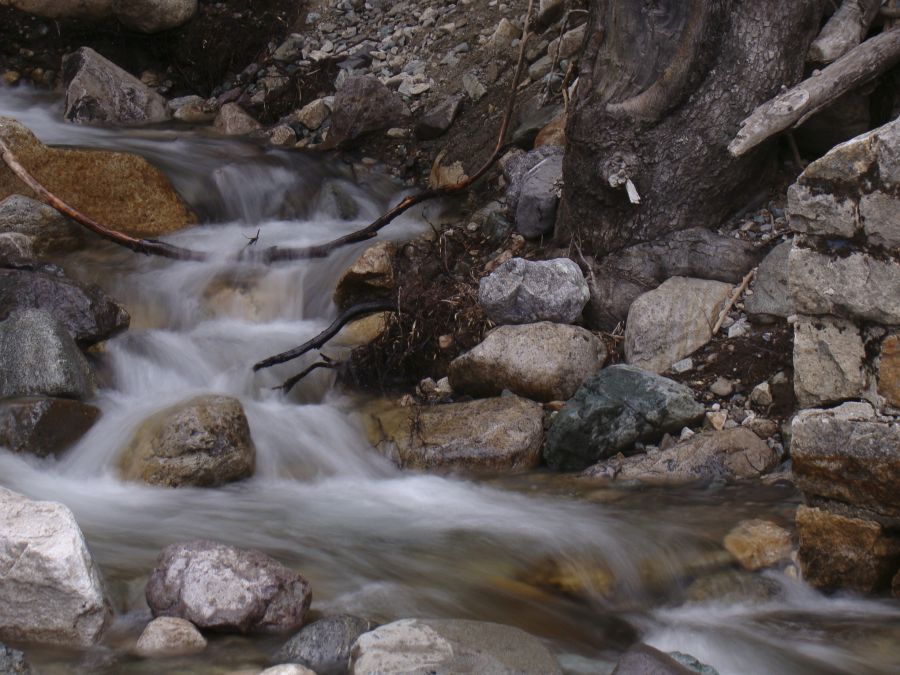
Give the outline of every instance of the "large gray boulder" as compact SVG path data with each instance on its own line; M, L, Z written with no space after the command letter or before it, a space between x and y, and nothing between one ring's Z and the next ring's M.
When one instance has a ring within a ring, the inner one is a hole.
M499 266L495 271L480 280L478 300L490 320L497 324L520 324L547 321L559 323L572 323L578 320L589 298L588 286L578 265L566 257L544 261L531 261L520 258L514 258Z
M170 117L165 98L119 67L88 47L84 47L63 57L62 71L66 88L65 107L65 120L80 124L140 125L165 121Z
M543 409L539 404L516 396L505 396L494 398L430 406L395 407L375 411L364 418L369 439L376 448L401 468L425 471L488 474L505 474L534 468L540 463L540 450L543 439Z
M249 426L240 401L231 397L212 395L202 395L172 406L150 417L135 432L119 460L123 478L166 487L192 486L213 487L250 477L254 469L256 452L250 434Z
M626 325L624 347L627 362L638 367L655 372L662 372L681 359L707 343L712 338L712 329L721 310L731 295L732 288L730 284L712 280L672 277L655 289L639 297L630 308Z
M43 396L82 399L92 397L94 390L92 369L68 332L48 311L36 309L25 309L16 312L0 324L0 398L12 398L34 396Z
M62 215L56 210L47 205L23 195L15 194L8 197L0 202L0 232L16 232L31 237L33 251L40 256L50 253L65 252L78 249L84 245L86 237L82 228Z
M210 541L198 541L170 545L161 552L146 588L146 598L154 617L167 616L186 619L201 629L241 633L260 632L284 632L298 629L304 622L312 597L309 583L301 574L287 568L272 558L256 551L240 549Z
M719 479L736 480L755 478L771 470L777 463L780 456L752 431L743 427L698 434L665 450L626 457L614 457L592 467L586 472L588 476L620 481L638 481L651 484L677 484Z
M375 628L376 624L363 618L347 615L340 615L321 619L305 626L282 647L272 659L274 663L282 664L289 663L303 665L319 675L345 675L348 669L352 646L361 635Z
M42 457L59 454L79 440L93 425L100 416L100 410L94 406L70 399L43 397L30 397L17 399L7 399L0 401L0 445L15 453L27 453Z
M2 575L0 586L0 639L18 642L50 644L86 648L99 640L112 614L97 567L89 552L83 535L70 510L61 504L53 502L34 501L0 486L0 568Z
M64 277L45 272L11 269L0 269L0 321L4 320L17 310L32 309L42 309L52 315L80 345L87 346L106 339L127 328L131 320L125 309L108 296L98 286L84 285Z
M362 635L354 645L350 670L353 675L451 675L464 672L482 675L556 675L562 672L557 662L539 640L517 628L479 621L436 619L407 619L388 624Z
M705 408L695 401L690 389L671 380L630 365L614 365L606 368L587 380L555 418L549 430L544 450L544 458L550 467L561 470L580 470L620 452L629 453L636 442L654 440L666 433L673 433L701 418Z
M517 231L528 239L538 238L553 231L556 219L556 212L561 190L562 172L562 155L554 154L543 159L527 172L523 178L515 213L515 226Z
M185 23L193 17L197 10L198 0L112 0L112 10L118 20L127 27L133 30L144 33L154 33L175 28Z
M505 199L510 214L516 214L526 176L539 164L549 159L554 164L562 160L563 150L559 146L546 145L527 152L513 152L503 159L501 168L507 184ZM538 128L542 128L547 121L542 121Z
M450 363L449 380L455 392L483 397L499 395L504 389L533 400L542 401L565 400L571 397L584 380L602 367L607 355L603 342L587 330L576 326L546 322L499 327L491 331L480 344Z
M373 76L349 77L337 92L334 100L331 125L326 141L328 145L333 147L349 145L369 133L399 126L407 120L410 114L408 107L398 95Z
M770 251L760 264L755 278L751 286L753 293L744 299L745 310L752 320L766 322L786 318L794 313L794 304L790 295L788 269L788 258L794 241L790 239L779 244Z

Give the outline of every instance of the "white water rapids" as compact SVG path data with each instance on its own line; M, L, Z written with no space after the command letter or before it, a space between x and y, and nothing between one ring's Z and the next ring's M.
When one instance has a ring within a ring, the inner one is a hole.
M884 673L900 671L900 604L848 597L828 598L785 576L770 577L785 587L782 597L762 603L728 601L681 604L678 583L685 566L718 547L722 534L743 517L786 514L797 495L786 489L754 487L635 492L576 489L564 480L543 475L487 483L398 472L369 446L352 415L354 401L333 390L329 373L317 372L286 399L270 388L303 367L298 362L254 375L251 363L301 343L325 327L335 314L329 298L339 275L361 249L350 247L326 259L263 267L226 261L260 229L260 245L301 245L324 241L363 226L400 195L397 186L372 174L355 177L351 165L183 131L123 132L62 124L58 100L23 90L0 89L0 115L16 117L47 143L127 150L142 154L165 171L188 202L204 217L204 224L168 238L174 243L220 254L213 262L189 263L147 258L105 246L60 261L70 275L98 283L132 313L132 329L109 341L101 358L102 385L95 403L104 413L90 433L58 460L38 460L0 450L0 484L35 498L60 501L72 509L119 601L118 635L131 639L148 612L135 601L161 547L176 541L205 537L266 552L301 570L313 584L313 608L324 613L350 611L383 621L414 616L472 618L516 624L544 639L569 672L608 673L626 642L627 625L654 647L690 653L725 675L796 673ZM249 481L218 489L159 489L119 481L115 472L116 457L138 424L156 411L202 392L238 396L245 408L258 454L256 475ZM616 602L597 596L579 600L521 592L505 582L548 556L576 561L588 580L591 560L608 566L622 589ZM251 280L247 297L211 303L208 289L225 275ZM429 226L412 214L391 225L383 236L401 241ZM339 219L334 192L346 194L359 210L352 220ZM205 672L220 652L212 651L182 672ZM246 641L238 643L257 657L273 645ZM646 567L652 566L666 583L647 583ZM70 672L57 659L54 672Z

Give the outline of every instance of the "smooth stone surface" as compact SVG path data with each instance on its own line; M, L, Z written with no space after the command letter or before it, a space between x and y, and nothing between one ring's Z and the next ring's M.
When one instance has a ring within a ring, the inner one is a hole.
M736 480L755 478L774 468L780 456L748 428L736 428L697 434L665 450L624 457L614 457L590 468L584 475L621 481L633 480L651 484L676 484L719 479Z
M336 93L332 111L332 122L326 141L329 146L336 147L349 145L368 133L385 130L394 127L402 126L409 116L409 110L401 98L373 76L358 76L348 78Z
M118 20L129 29L150 34L172 29L182 25L191 19L197 11L198 0L112 0L112 10Z
M733 555L744 570L754 571L775 565L789 558L792 550L791 535L789 531L770 521L755 519L742 521L726 535L723 541L724 548Z
M191 622L177 617L159 617L152 620L145 628L138 639L135 648L135 653L143 657L152 657L173 656L194 654L204 651L208 642Z
M771 321L777 318L786 318L794 313L794 306L790 293L788 271L788 257L794 240L788 240L779 244L769 252L760 264L755 278L751 286L753 294L745 298L744 303L747 314L753 319L759 321Z
M528 239L538 238L551 232L555 226L557 206L559 202L562 177L562 156L552 155L542 160L527 172L523 178L516 209L515 224L516 231Z
M12 314L0 324L0 399L34 396L44 396L79 399L90 398L94 392L94 381L91 367L65 328L48 311L36 309L23 309Z
M863 366L866 357L864 344L859 330L853 322L827 317L803 318L794 323L793 363L794 367L794 390L801 407L812 407L860 397L866 382Z
M62 73L66 88L64 116L66 120L79 124L139 125L156 123L168 120L170 115L166 105L166 99L136 78L89 47L83 47L75 52L65 55L62 62Z
M722 308L734 290L730 284L710 280L672 277L655 289L641 296L631 305L626 325L624 347L627 363L655 372L664 372L675 363L707 343L712 338L712 329Z
M603 342L587 330L576 326L541 322L540 323L498 327L490 332L480 344L450 363L449 380L454 392L484 397L499 395L504 389L533 400L542 401L566 400L571 397L586 378L600 369L607 355Z
M82 247L87 239L82 228L62 215L52 207L22 195L16 194L9 196L0 202L0 232L16 232L31 237L33 251L40 256L52 253L73 251Z
M77 401L59 398L32 397L26 398L0 400L0 445L14 453L26 453L44 457L61 453L79 440L93 425L101 414L100 409Z
M561 675L561 669L547 649L534 637L517 628L479 621L436 619L406 619L387 624L361 636L354 646L350 671L354 675L451 675L468 672L483 675Z
M318 675L342 675L347 672L352 646L361 635L375 628L376 624L363 618L346 615L322 618L305 626L276 653L272 660L276 663L290 663L302 665L312 670Z
M99 573L71 511L62 504L44 501L34 501L0 486L0 569L3 573L0 589L0 639L26 643L40 643L76 647L88 647L99 640L112 615Z
M489 473L505 474L531 469L539 464L541 444L543 440L543 408L538 404L515 395L473 401L429 406L414 406L406 408L393 408L366 416L365 422L370 440L379 450L401 468L423 471Z
M250 477L254 471L256 450L251 438L249 426L240 401L232 397L213 395L198 396L156 413L138 427L119 461L122 477L127 480L141 481L151 485L171 487L188 486L213 487Z
M194 223L195 219L163 173L138 155L102 150L60 149L45 146L25 127L13 119L0 117L0 137L9 144L21 163L49 190L73 207L112 228L135 237L152 238L180 230ZM0 168L0 200L16 193L35 198L34 193L3 164Z
M827 498L864 507L876 512L900 518L900 422L889 422L876 419L872 408L867 404L846 404L829 410L803 410L793 419L791 427L791 450L793 477L800 489L807 495Z
M241 633L258 632L281 632L295 630L302 625L311 602L310 585L303 576L260 552L241 549L205 540L170 545L161 552L147 586L146 597L154 616L172 616L188 620L200 629Z
M666 433L675 433L704 416L704 407L695 401L690 389L671 380L629 365L614 365L604 369L587 380L555 418L550 428L544 450L544 457L550 467L560 470L580 470L617 453L630 451L636 442L654 440Z
M573 323L578 319L589 298L588 286L578 265L568 258L561 258L545 261L530 261L520 258L514 258L499 266L494 272L480 280L478 300L490 320L497 324L520 324L547 321L558 323Z

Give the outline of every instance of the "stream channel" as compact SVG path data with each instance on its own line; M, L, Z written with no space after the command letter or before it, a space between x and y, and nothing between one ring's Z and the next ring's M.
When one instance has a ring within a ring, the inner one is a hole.
M318 371L286 398L271 389L302 366L297 363L253 374L251 363L306 341L335 318L330 296L339 275L366 244L337 251L330 258L265 267L227 260L260 229L262 245L300 245L325 241L363 226L399 197L402 187L376 172L358 172L348 157L321 158L183 130L104 130L62 123L60 99L21 89L1 91L0 115L16 117L47 143L138 152L163 170L203 222L167 240L221 255L203 264L148 258L103 243L58 261L71 276L98 284L132 313L132 328L104 345L97 405L104 413L91 432L59 459L41 460L0 450L0 484L34 498L59 501L72 509L107 580L118 614L104 644L126 653L149 618L142 591L160 549L171 542L206 538L266 552L301 571L312 583L314 616L348 611L382 622L411 617L469 618L516 625L542 638L569 673L609 673L623 649L638 638L662 650L687 652L725 675L800 673L900 673L900 603L845 595L827 597L779 571L752 576L724 570L722 536L742 518L763 517L789 525L800 497L791 485L777 482L667 489L608 488L542 472L484 482L401 472L382 459L367 442L354 415L360 400L334 389L331 373ZM217 489L155 488L120 481L115 459L138 424L156 411L201 393L222 393L242 400L258 453L256 475L250 480ZM167 661L166 673L219 673L262 666L286 638L213 636L206 654ZM42 673L91 672L94 655L29 649L29 657ZM381 236L402 242L429 227L419 212L396 221ZM162 665L125 656L108 673L159 673ZM249 292L235 296L210 294L224 280L252 280Z

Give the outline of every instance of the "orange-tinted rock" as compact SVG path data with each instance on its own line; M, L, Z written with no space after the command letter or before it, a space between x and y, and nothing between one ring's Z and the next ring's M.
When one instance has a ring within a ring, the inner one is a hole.
M887 337L882 343L878 373L878 392L887 399L891 405L900 408L900 334L894 334Z

